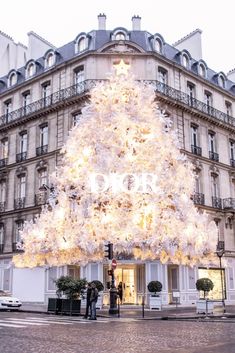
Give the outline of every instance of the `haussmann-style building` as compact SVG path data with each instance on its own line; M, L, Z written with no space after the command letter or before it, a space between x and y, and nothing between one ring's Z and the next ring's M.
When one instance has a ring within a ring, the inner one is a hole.
M102 13L98 17L98 29L88 33L82 32L64 46L57 48L33 32L28 32L28 46L17 44L6 33L0 32L0 289L11 292L25 302L47 302L48 297L55 296L55 287L54 280L64 273L76 277L85 277L89 280L98 279L104 283L105 289L103 299L105 305L110 297L105 283L109 281L107 261L102 264L91 263L84 267L74 266L28 269L14 269L11 262L12 256L18 252L16 245L25 220L29 220L39 213L42 205L48 202L50 189L41 190L43 185L50 186L49 176L61 162L60 151L72 127L78 123L83 105L89 98L89 92L97 80L104 80L112 69L114 63L122 59L129 62L137 80L150 80L155 84L156 97L162 110L172 119L174 128L177 129L182 151L193 161L197 175L196 188L193 198L196 205L210 214L218 226L220 247L224 248L225 269L222 261L222 270L218 259L218 265L213 268L194 268L176 265L169 263L164 265L157 261L151 262L136 261L131 258L117 258L118 265L115 274L116 281L124 284L124 296L123 300L125 304L140 304L144 294L148 302L147 284L152 280L158 280L163 283L162 300L165 305L174 302L173 293L179 292L181 305L193 305L199 296L194 284L199 277L210 277L216 285L210 295L214 299L222 299L222 287L226 303L235 304L235 97L235 70L226 73L213 71L202 58L201 41L201 30L197 29L173 45L167 44L161 34L141 31L141 17L133 16L131 30L122 27L106 30L106 16Z

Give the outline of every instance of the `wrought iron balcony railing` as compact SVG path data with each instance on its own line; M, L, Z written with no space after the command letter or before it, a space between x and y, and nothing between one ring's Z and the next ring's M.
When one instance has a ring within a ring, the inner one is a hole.
M36 155L39 156L47 153L48 151L48 145L44 145L44 146L37 147L36 150Z
M224 199L223 200L223 209L230 209L235 210L235 199L233 198L226 198Z
M219 162L219 154L215 152L211 151L209 151L209 159L213 160L214 161Z
M21 209L25 207L25 197L20 197L22 198L18 198L14 200L14 208L17 209Z
M5 210L6 203L7 202L3 201L1 202L0 203L0 212L4 212Z
M27 156L27 152L22 152L17 154L16 155L16 162L18 163L26 160Z
M0 168L5 167L7 163L7 158L3 158L5 159L0 159Z
M199 205L205 205L205 198L203 193L195 193L192 198L193 198L193 200L194 204Z
M47 97L42 98L30 104L25 107L20 108L0 117L0 126L17 120L35 113L69 99L87 92L96 85L97 82L102 82L106 80L87 80L80 83L66 88L56 92L52 94ZM155 91L171 99L212 117L220 121L235 127L235 118L223 112L218 110L211 106L203 102L198 100L183 92L167 85L159 81L146 81L145 82L154 86Z
M87 80L80 83L66 88L56 92L52 94L47 97L42 98L28 105L26 110L25 107L22 107L9 113L0 117L0 126L9 123L13 122L26 116L28 116L44 109L65 101L71 98L82 94L89 91L95 86L97 82L101 82L105 80Z
M193 145L191 145L191 152L196 155L201 156L202 155L202 151L201 147Z
M4 244L0 244L0 253L3 253L4 248Z
M212 197L212 207L220 209L222 209L222 199L218 197Z
M48 195L47 191L41 191L43 192L36 193L35 196L35 205L37 206L46 204L48 199Z
M233 167L235 167L235 160L234 159L230 159L230 165Z
M201 101L200 101L181 91L173 88L165 84L158 81L154 81L152 81L153 85L155 82L156 86L156 91L161 93L174 100L184 104L193 108L218 120L230 125L235 126L235 118L211 106Z

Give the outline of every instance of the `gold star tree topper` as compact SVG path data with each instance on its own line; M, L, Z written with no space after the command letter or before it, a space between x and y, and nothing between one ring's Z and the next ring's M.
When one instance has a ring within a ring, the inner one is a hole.
M125 63L123 59L121 59L120 62L113 65L115 70L116 70L116 74L117 76L121 75L125 75L125 77L128 73L129 68L130 70L130 65L129 63Z

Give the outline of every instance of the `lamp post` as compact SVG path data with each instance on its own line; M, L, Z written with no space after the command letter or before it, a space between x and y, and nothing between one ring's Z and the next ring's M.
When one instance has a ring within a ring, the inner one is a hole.
M225 303L224 296L224 284L223 277L222 262L222 258L225 252L225 246L224 241L218 241L217 246L216 253L219 259L220 269L221 283L222 299L223 309L223 313L226 313Z

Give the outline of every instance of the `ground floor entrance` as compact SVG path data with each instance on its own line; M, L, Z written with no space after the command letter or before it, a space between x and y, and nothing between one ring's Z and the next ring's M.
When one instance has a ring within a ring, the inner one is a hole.
M142 296L143 296L145 287L145 264L125 264L118 263L118 265L114 272L115 282L115 286L122 288L122 297L121 304L125 305L126 304L140 304ZM104 266L104 275L106 279L106 286L110 279L107 275L108 271L108 267Z

